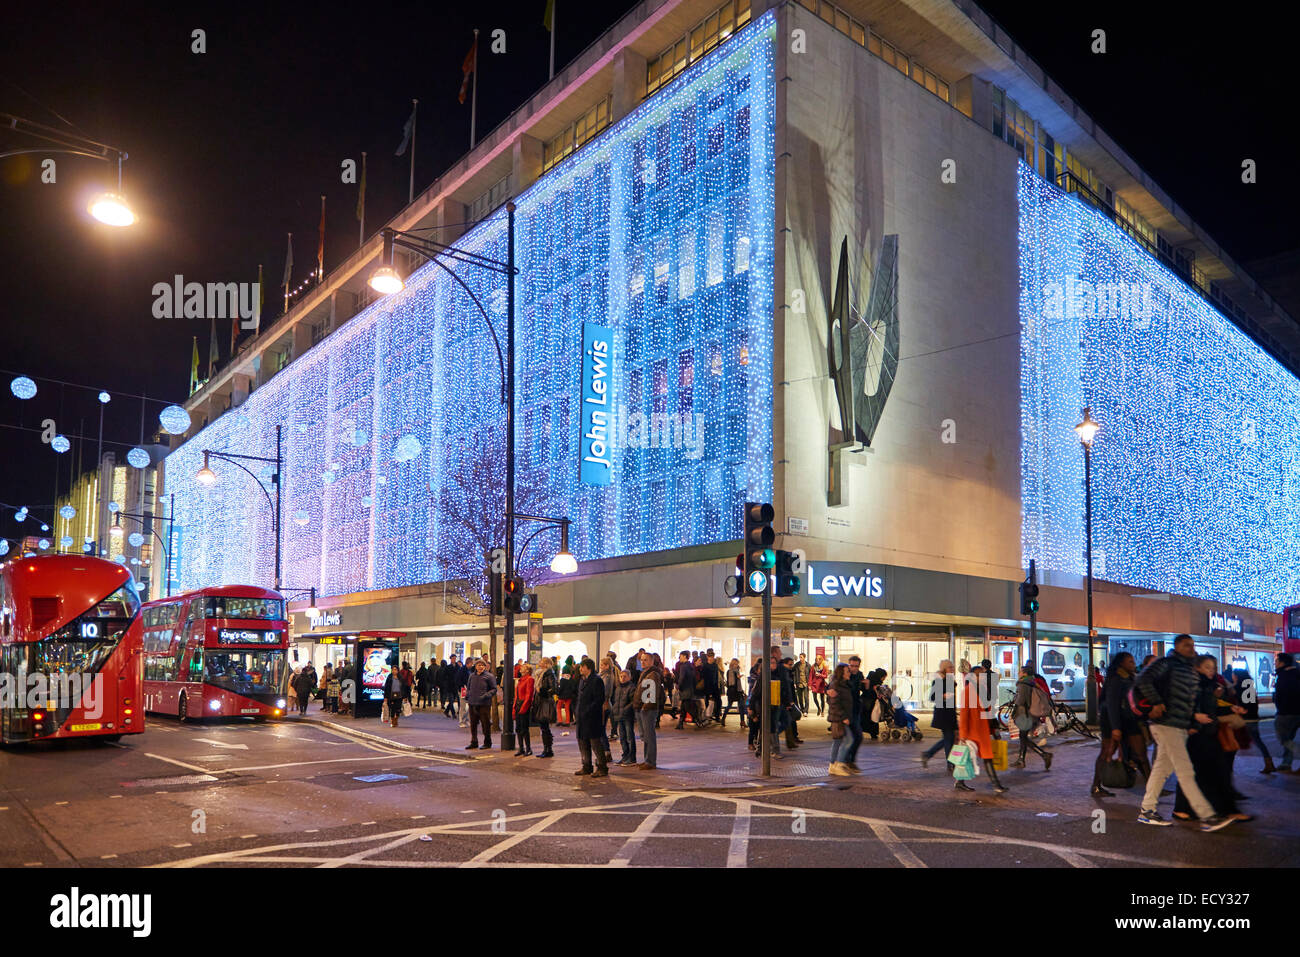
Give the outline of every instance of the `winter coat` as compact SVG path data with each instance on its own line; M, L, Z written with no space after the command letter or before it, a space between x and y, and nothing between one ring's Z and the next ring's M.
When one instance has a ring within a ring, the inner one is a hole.
M811 671L811 665L805 660L797 660L793 666L793 674L796 688L809 687L809 678Z
M308 670L304 670L294 679L294 687L298 697L303 700L308 700L315 686L314 673Z
M476 672L469 677L467 685L466 704L473 707L490 704L497 690L497 683L495 677L485 670L481 675Z
M618 683L618 679L615 673L611 670L607 670L599 676L605 689L605 697L606 701L610 701Z
M827 690L830 679L830 671L822 667L822 669L813 669L810 673L808 684L811 692L816 694L823 693Z
M716 693L722 689L722 671L718 661L710 662L703 658L696 671L700 685L700 693L707 695Z
M1128 694L1135 681L1135 675L1124 675L1117 671L1104 683L1102 691L1102 704L1100 722L1103 735L1107 735L1118 728L1124 736L1141 734L1140 727L1128 703Z
M1300 714L1300 667L1293 666L1281 669L1276 673L1276 681L1274 689L1274 702L1277 715L1295 715Z
M560 700L572 700L577 696L578 680L573 673L566 673L559 680L557 693Z
M994 756L989 724L982 706L978 699L978 694L969 691L962 696L961 707L957 709L959 739L972 741L977 745L980 759L992 760Z
M662 673L653 665L649 668L640 672L634 685L635 691L632 697L631 706L634 710L644 710L657 711L664 700L665 691Z
M577 737L581 739L599 739L602 734L606 701L603 683L595 674L581 680L577 695L576 714L577 722Z
M853 704L851 697L852 693L849 682L844 679L837 680L832 678L827 687L828 697L827 719L829 723L833 725L842 723L845 719L852 720ZM833 697L829 692L834 692Z
M630 681L626 683L619 682L614 689L610 701L610 715L612 720L621 721L625 715L631 714L633 698L636 689L636 685Z
M391 672L385 680L383 690L385 697L390 700L403 697L408 690L399 673Z
M1135 678L1136 696L1144 698L1152 705L1164 704L1167 708L1160 717L1150 719L1152 723L1176 728L1189 729L1194 723L1193 715L1200 686L1200 674L1196 671L1193 658L1185 658L1173 651L1166 656L1153 662Z
M958 728L958 718L956 704L956 687L955 680L960 676L950 675L936 675L932 683L929 699L933 704L931 727L941 730L957 732Z
M678 689L680 698L685 701L695 698L697 677L695 667L688 661L679 661L674 670L675 683Z
M525 675L520 678L516 684L515 689L514 714L519 715L530 714L534 699L535 691L535 682L532 675Z

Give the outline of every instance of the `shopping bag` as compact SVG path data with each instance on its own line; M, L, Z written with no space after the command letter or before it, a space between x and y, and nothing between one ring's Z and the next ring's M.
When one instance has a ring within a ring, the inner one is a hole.
M1106 762L1102 767L1100 778L1101 785L1106 788L1127 789L1133 787L1136 781L1136 772L1127 765L1123 760L1116 759Z
M402 712L402 716L409 717L413 715L412 705L409 699L403 699Z
M1006 771L1008 768L1008 743L1005 739L999 738L992 741L994 755L993 760L993 766L995 771Z
M389 722L390 718L388 702L386 696L381 707L381 717L380 715L381 722Z
M970 747L966 742L962 741L955 744L949 753L947 761L955 766L959 765L970 759Z
M977 771L977 767L972 759L968 749L964 754L964 759L959 763L954 763L953 768L953 776L955 780L962 781L973 779L976 775Z

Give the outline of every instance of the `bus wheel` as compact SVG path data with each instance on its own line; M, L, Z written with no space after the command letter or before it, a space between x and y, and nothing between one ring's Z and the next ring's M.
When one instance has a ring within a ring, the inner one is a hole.
M180 722L185 722L188 720L187 703L187 696L183 693L179 697L178 714L178 718Z

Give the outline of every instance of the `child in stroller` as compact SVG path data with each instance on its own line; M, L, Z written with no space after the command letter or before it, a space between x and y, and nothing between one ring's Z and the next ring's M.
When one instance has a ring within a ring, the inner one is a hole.
M883 682L888 673L883 669L877 669L875 687L877 702L873 708L872 719L880 724L879 742L884 743L893 740L901 740L909 743L923 740L923 735L917 725L917 718L909 713L903 703L890 686Z

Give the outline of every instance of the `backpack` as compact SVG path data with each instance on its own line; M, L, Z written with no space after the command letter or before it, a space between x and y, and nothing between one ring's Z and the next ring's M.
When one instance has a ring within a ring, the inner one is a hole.
M1051 714L1052 709L1050 697L1034 682L1031 691L1031 698L1028 707L1029 714L1035 718L1044 718Z

